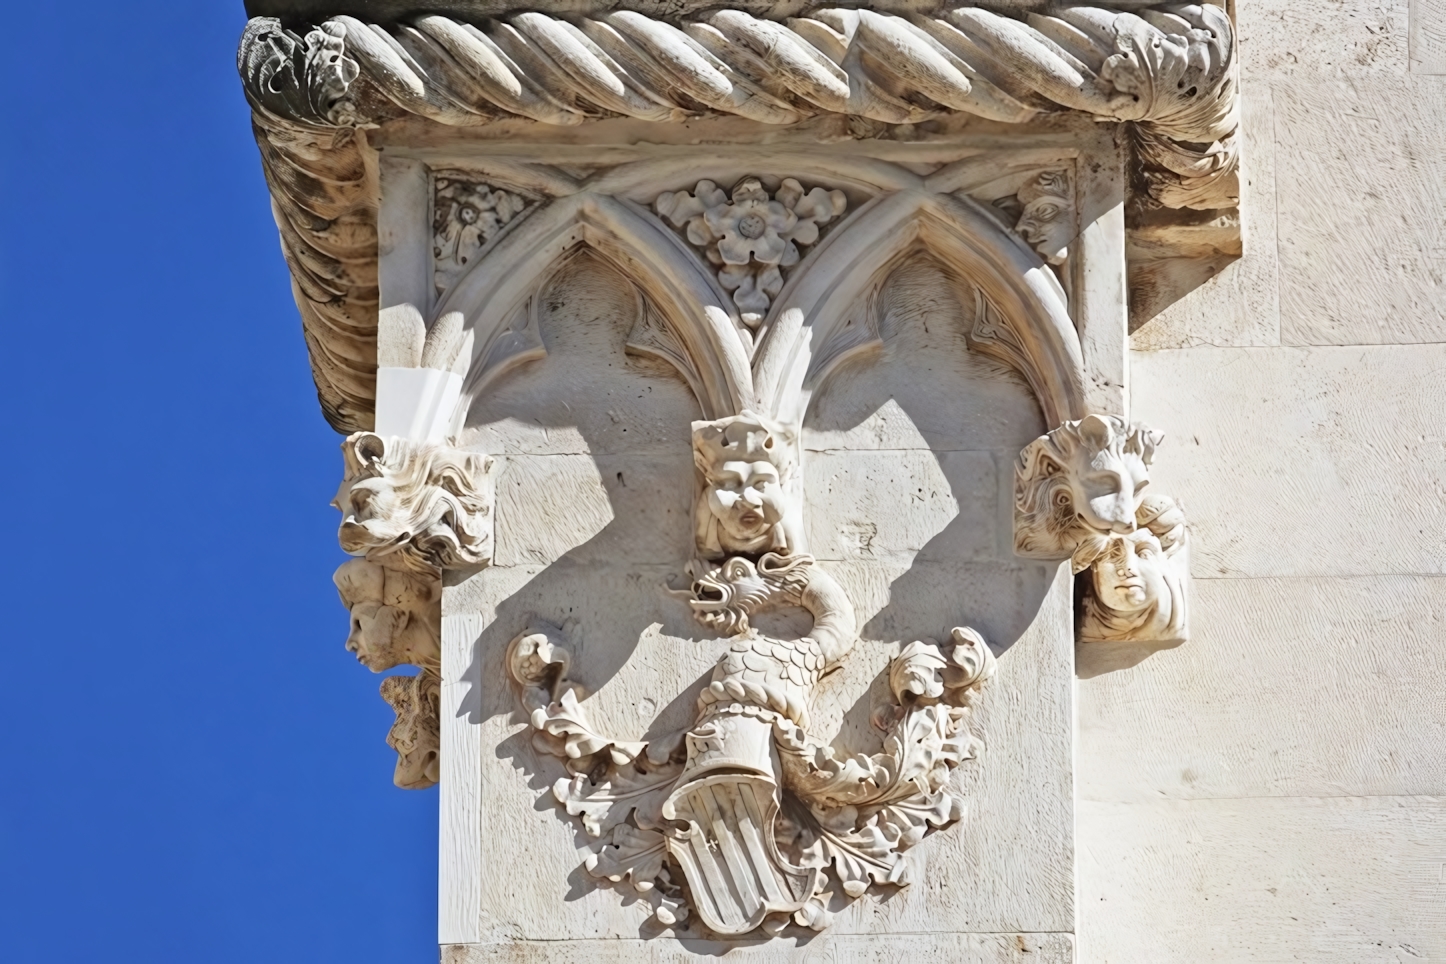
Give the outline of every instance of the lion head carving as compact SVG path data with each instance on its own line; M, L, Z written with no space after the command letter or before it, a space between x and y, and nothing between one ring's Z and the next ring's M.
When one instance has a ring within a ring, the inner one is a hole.
M478 453L464 452L445 445L359 432L349 437L343 444L345 475L333 503L344 515L338 536L344 551L418 572L435 573L441 570L489 564L492 553L493 458Z
M1155 452L1164 436L1139 423L1127 424L1117 416L1090 415L1081 420L1068 422L1026 446L1016 463L1014 526L1016 554L1030 558L1059 559L1070 557L1083 538L1092 533L1133 532Z

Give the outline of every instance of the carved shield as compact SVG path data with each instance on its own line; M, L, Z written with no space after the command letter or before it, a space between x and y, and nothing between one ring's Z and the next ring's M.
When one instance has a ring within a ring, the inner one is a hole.
M700 916L710 928L722 935L739 935L757 928L768 915L793 913L804 905L814 891L819 871L791 867L780 857L774 838L774 824L779 810L779 788L767 775L735 773L719 773L682 783L663 806L663 816L686 825L669 833L667 847L684 871Z

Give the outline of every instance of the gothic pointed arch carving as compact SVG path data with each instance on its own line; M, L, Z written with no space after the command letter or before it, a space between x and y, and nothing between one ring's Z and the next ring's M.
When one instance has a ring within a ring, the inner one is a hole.
M556 199L529 218L492 248L457 282L439 305L436 313L461 310L474 352L454 421L457 427L472 401L507 360L498 353L497 363L487 349L516 329L513 320L536 295L562 259L578 245L586 245L619 268L638 288L650 307L653 322L665 325L669 339L691 364L690 378L705 414L740 411L752 397L752 377L738 319L726 306L732 302L674 234L644 209L629 201L587 193ZM492 269L493 264L507 264L506 271Z
M1006 596L1027 621L1046 597L1072 646L1065 558L1081 580L1080 639L1107 644L1174 644L1185 637L1186 523L1175 501L1141 492L1149 435L1127 421L1129 231L1148 237L1152 279L1170 274L1172 260L1238 242L1234 27L1219 7L1122 1L1000 11L958 2L904 9L671 8L658 0L590 0L479 19L472 0L441 0L425 15L386 0L285 0L318 12L310 31L259 16L248 25L238 58L326 419L350 436L343 547L364 554L336 577L354 624L348 644L374 670L412 662L423 674L386 682L401 786L443 783L446 800L479 807L475 784L494 757L476 751L449 771L448 749L493 724L480 705L499 654L537 751L563 761L551 794L592 840L584 874L636 889L662 928L700 920L710 937L775 936L790 925L818 929L863 893L910 883L910 848L962 819L981 753L969 716L998 668L1017 668L965 624L993 630L973 611ZM606 645L585 637L589 606L628 648L652 637L704 657L634 703L648 730L610 735L608 668L582 686ZM818 696L863 659L873 682L860 737L816 733ZM1050 425L1020 460L1016 557L1002 528L1007 459ZM1096 512L1088 459L1118 456L1116 507ZM915 530L879 550L828 536L857 528ZM624 595L673 573L646 632L632 633L652 602ZM634 393L657 370L622 351L671 365L699 403L663 377ZM484 815L446 824L483 854ZM850 409L828 428L803 424L851 391ZM535 381L511 395L501 380L548 356ZM520 599L546 606L580 586L559 611L520 615ZM1069 675L1067 647L1031 679ZM585 416L547 394L579 387ZM624 396L645 418L600 403ZM503 554L503 534L532 545ZM874 351L884 364L847 364Z

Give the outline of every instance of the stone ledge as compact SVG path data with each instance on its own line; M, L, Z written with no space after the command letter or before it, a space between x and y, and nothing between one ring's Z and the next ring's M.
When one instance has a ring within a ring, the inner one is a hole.
M785 938L764 942L730 942L657 938L602 939L567 941L523 941L481 944L442 944L441 964L585 964L652 964L726 956L729 961L747 960L753 964L798 964L802 962L828 962L832 964L902 960L925 956L958 964L1068 964L1074 960L1074 935L1069 933L982 933L948 932L931 934L823 935L807 940Z

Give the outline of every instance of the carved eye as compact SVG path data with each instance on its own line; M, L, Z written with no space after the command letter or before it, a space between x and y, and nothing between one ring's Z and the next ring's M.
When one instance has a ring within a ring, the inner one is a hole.
M470 225L476 223L479 217L479 213L477 209L470 205L464 205L459 208L458 215L459 220L466 224Z

